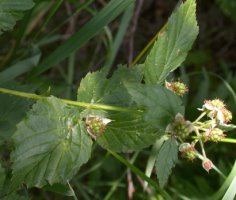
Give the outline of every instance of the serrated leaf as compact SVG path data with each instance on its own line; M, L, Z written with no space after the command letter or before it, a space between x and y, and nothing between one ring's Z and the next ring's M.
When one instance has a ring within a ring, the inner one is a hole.
M196 18L196 4L195 0L188 0L180 6L171 16L168 21L166 29L159 36L146 60L144 64L144 77L146 83L163 83L169 73L179 67L186 57L188 52L191 48L193 43L198 35L198 28Z
M105 131L101 136L97 138L97 142L104 148L107 148L117 152L123 151L134 150L139 150L152 144L161 134L155 129L149 126L147 122L144 121L143 117L143 113L133 113L107 112L106 115L102 115L100 116L108 118L112 120L107 126ZM80 86L78 90L78 101L84 101L90 103L99 103L111 105L128 106L134 103L127 91L123 82L127 81L135 83L140 83L142 79L142 66L136 66L132 68L128 68L125 66L119 66L117 70L114 73L112 77L108 80L105 75L106 74L102 71L88 74L81 82Z
M109 87L111 90L117 87L120 87L124 81L133 82L141 82L143 78L143 65L136 65L129 68L125 65L118 65L118 67L109 80Z
M7 31L13 29L13 28L15 25L17 20L19 20L22 16L22 12L30 9L33 7L34 3L32 0L1 0L0 3L0 35L1 35L3 31Z
M87 74L82 80L78 89L77 100L80 101L90 103L100 103L114 105L121 105L125 106L129 104L129 97L124 86L124 81L135 82L141 82L142 78L142 66L137 66L130 68L125 67L127 66L119 66L110 79L107 80L105 71L99 71ZM127 100L125 101L121 99Z
M97 141L102 147L106 149L110 149L117 152L125 152L131 150L136 150L134 151L140 150L154 143L156 140L163 133L160 133L156 130L154 128L150 127L148 123L144 121L142 113L138 114L138 113L113 112L108 112L108 118L112 120L107 126L105 131L102 136L98 137Z
M85 131L85 125L79 119L79 115L78 111L67 106L60 100L54 97L52 97L39 101L35 104L25 120L21 121L17 126L17 130L13 137L15 144L15 149L12 155L13 167L12 186L11 190L17 188L23 181L29 187L35 186L37 187L41 187L47 184L62 183L71 178L78 170L83 163L87 162L90 156L92 144L92 140Z
M165 142L161 148L158 154L156 164L156 172L160 186L163 187L166 183L170 174L172 169L178 160L178 147L176 139L172 137Z
M141 82L143 78L143 67L142 65L138 65L134 66L131 68L127 68L126 66L122 66L120 65L109 80L109 85L108 83L107 91L109 91L106 96L103 97L102 102L106 104L117 106L121 106L126 107L133 106L133 101L128 93L124 84L124 83L128 81L130 83L141 83Z
M106 88L108 84L108 81L104 72L102 71L96 71L98 72L89 73L82 79L79 87L77 93L77 101L85 102L90 103L99 103L103 97L107 93Z
M163 87L158 85L152 85L134 84L130 84L126 83L126 87L133 100L138 104L136 105L143 107L145 110L145 114L144 118L146 122L148 122L149 126L151 126L155 128L160 131L165 131L167 125L173 120L177 113L184 114L184 108L180 99L180 98L170 91Z

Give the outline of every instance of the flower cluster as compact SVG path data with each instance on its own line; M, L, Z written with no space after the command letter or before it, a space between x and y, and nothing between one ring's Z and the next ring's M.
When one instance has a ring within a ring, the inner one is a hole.
M202 109L198 109L201 110L207 114L207 116L214 120L215 120L216 124L226 124L232 120L232 114L226 107L226 106L222 100L218 99L213 99L215 100L207 100L205 101L203 107L202 105Z
M221 129L217 128L211 128L213 129L208 129L204 132L202 134L202 138L204 142L209 140L210 141L217 142L225 138L226 135L224 133Z
M234 125L228 124L232 119L232 114L226 107L223 101L219 99L212 100L206 100L203 105L201 109L198 110L203 111L198 118L194 122L186 121L182 115L178 113L175 117L174 121L169 124L166 129L166 133L177 138L180 142L179 150L182 157L192 161L198 158L202 159L202 167L208 172L213 168L213 164L211 160L207 156L204 147L204 145L207 141L218 142L224 139L226 136L225 132L228 130L224 128L231 128L231 130L236 127ZM202 154L197 151L195 147L199 142ZM171 83L166 82L166 86L173 89L173 86L168 85ZM192 139L194 140L190 143L188 141ZM195 133L195 136L190 134ZM203 117L207 116L207 118Z

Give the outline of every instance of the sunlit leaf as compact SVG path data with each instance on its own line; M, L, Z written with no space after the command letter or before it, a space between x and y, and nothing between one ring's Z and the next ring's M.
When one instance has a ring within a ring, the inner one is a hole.
M163 83L169 73L179 67L185 59L189 50L191 49L192 45L196 38L198 34L198 29L195 12L196 12L196 4L195 0L188 0L180 6L171 16L168 21L166 29L160 34L150 53L144 63L144 67L145 83Z
M66 105L60 100L53 97L52 97L39 101L35 104L25 120L21 121L17 126L17 130L13 137L15 144L15 150L12 154L13 167L12 188L18 187L20 183L24 182L29 187L35 186L37 187L41 187L47 184L62 183L73 177L83 163L87 162L90 156L91 151L92 141L86 132L84 124L79 119L79 114L76 109L72 109Z

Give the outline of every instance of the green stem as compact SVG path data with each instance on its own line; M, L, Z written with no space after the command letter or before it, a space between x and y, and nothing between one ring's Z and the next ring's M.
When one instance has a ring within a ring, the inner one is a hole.
M78 200L78 198L77 198L75 193L73 189L68 180L67 181L68 185L73 195L74 200Z
M131 66L137 64L141 59L147 52L157 39L161 33L163 33L167 26L167 24L165 24L161 29L151 40L144 48L135 59L132 63Z
M61 101L62 101L67 104L70 105L82 107L89 109L97 109L114 111L127 112L142 112L142 110L138 110L137 108L128 108L115 106L111 106L102 104L94 104L83 102L72 101L72 100L61 99ZM0 88L0 92L11 95L13 95L30 99L39 100L47 98L47 97L30 93L22 92L17 91L3 88Z
M193 124L199 122L206 114L204 111L193 123Z
M206 156L206 155L203 142L202 141L200 137L200 133L199 133L198 129L195 129L195 132L198 137L199 137L198 141L199 141L202 152L204 159L208 158Z
M236 139L232 138L225 138L220 140L217 142L231 143L232 143L236 144ZM198 139L201 137L196 136L192 136L193 139Z

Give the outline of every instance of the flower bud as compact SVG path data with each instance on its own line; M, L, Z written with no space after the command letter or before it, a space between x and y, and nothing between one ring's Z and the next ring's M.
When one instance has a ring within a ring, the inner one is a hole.
M207 142L207 140L215 142L217 142L223 139L224 137L225 139L225 135L221 129L217 128L214 128L210 129L203 133L203 137L205 141L206 140Z
M209 171L213 168L213 164L211 160L207 158L205 158L202 162L202 166L209 174Z
M111 123L111 120L106 118L102 118L97 116L89 116L88 118L87 116L86 122L86 126L87 130L90 135L91 136L95 139L103 134L106 128L106 126L110 121Z
M197 159L197 152L194 146L194 145L187 143L182 143L179 148L180 153L181 151L181 156L188 159L188 160L193 161L196 157Z
M183 96L187 91L188 93L188 89L187 86L183 83L178 81L176 82L171 82L165 81L165 87L173 92L177 95L179 96Z
M189 136L189 134L195 129L190 121L186 121L183 116L179 113L175 116L175 117L174 121L167 126L166 131L167 133L171 133L171 134L181 138L182 139L184 139Z
M232 114L229 110L225 109L224 108L222 112L223 112L224 119L224 123L227 123L231 121L232 119Z

